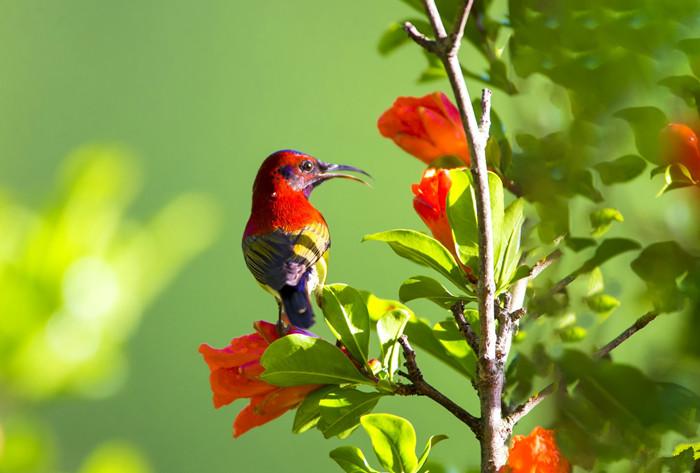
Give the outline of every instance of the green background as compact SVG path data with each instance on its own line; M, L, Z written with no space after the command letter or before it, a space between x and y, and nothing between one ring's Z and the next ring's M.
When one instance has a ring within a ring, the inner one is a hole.
M55 431L60 469L74 472L91 450L104 441L121 438L139 447L155 471L171 473L209 472L332 471L336 468L326 453L340 444L368 445L361 430L347 441L324 441L317 431L292 436L291 414L233 441L231 423L243 401L217 411L212 408L207 369L196 350L201 342L223 347L232 337L248 332L254 319L274 320L277 309L272 299L256 285L243 264L239 241L249 212L251 186L257 167L267 154L281 148L297 148L327 161L354 165L369 171L375 178L372 189L345 182L332 182L314 193L313 200L330 224L333 242L329 280L368 289L383 297L395 297L400 281L422 271L392 255L384 245L360 242L363 234L396 227L423 228L412 210L410 184L417 181L424 166L378 135L375 121L398 95L422 95L446 87L446 83L418 84L414 81L422 61L416 48L405 47L387 60L376 53L376 41L389 22L411 14L399 1L322 2L318 0L272 1L72 1L18 0L0 2L0 184L31 205L43 206L63 158L73 149L89 143L115 143L127 147L139 157L145 173L145 188L131 214L146 217L171 197L188 190L206 191L220 204L223 224L216 244L187 268L150 308L128 347L129 371L121 389L112 397L93 401L68 397L33 407L37 415L46 417ZM421 444L431 434L446 433L451 439L435 449L435 458L460 467L478 464L478 449L470 433L445 412L425 399L384 399L376 410L406 415L413 421ZM420 362L434 384L477 411L471 386L423 356ZM669 203L663 199L643 204L620 194L615 202L629 221ZM505 97L497 92L493 102L503 118L516 117L519 108L534 105L521 96L500 109ZM633 305L603 330L610 335L631 321L637 308ZM642 285L636 280L617 284L617 290L628 289L633 302ZM432 306L415 305L435 322L444 316ZM649 353L652 335L641 334L638 343ZM534 131L547 128L553 118L545 115ZM653 221L647 217L643 230L653 238ZM641 350L626 347L621 350L624 360ZM528 419L521 430L528 431L537 421ZM641 189L653 193L653 186L641 185ZM628 259L617 265L628 270Z

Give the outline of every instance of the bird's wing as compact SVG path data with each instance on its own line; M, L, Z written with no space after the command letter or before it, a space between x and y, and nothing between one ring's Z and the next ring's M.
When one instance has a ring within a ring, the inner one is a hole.
M330 244L330 237L326 225L322 223L312 223L295 232L286 232L279 229L263 235L251 235L243 239L243 251L246 263L257 281L270 287L276 291L286 285L295 287L306 271L316 263L327 250Z

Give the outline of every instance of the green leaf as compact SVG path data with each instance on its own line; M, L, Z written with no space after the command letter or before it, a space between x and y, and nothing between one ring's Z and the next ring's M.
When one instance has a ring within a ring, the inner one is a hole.
M472 295L457 295L453 294L439 282L427 276L414 276L403 282L399 289L399 299L403 302L407 302L418 299L428 299L443 308L448 309L456 302L460 300L470 301L476 298Z
M664 167L660 167L654 170L654 174L663 171L664 177L664 185L662 188L657 194L657 197L671 190L693 186L697 184L690 171L684 164L678 163L674 163Z
M569 326L559 329L557 332L563 342L567 342L571 343L580 341L584 339L587 335L587 331L585 328L578 326Z
M546 203L538 203L535 205L540 221L537 227L539 236L543 243L550 243L563 236L569 233L569 205L567 200L559 198L553 198Z
M370 320L366 305L360 293L352 287L342 284L325 285L323 292L323 302L322 307L327 324L334 335L349 351L355 359L365 364L368 358L370 335Z
M627 182L641 175L646 167L646 162L640 157L636 155L626 155L611 161L603 162L593 165L600 176L602 182L606 185L610 185Z
M387 243L398 255L423 266L431 268L442 274L459 287L464 287L469 284L454 258L442 244L430 236L416 231L399 229L364 236L363 241L382 241Z
M337 388L328 392L319 402L320 418L318 422L318 427L326 438L337 436L357 427L361 416L370 412L376 405L378 401L384 394L375 392L368 393L349 388Z
M522 226L524 222L524 217L523 213L524 203L523 199L517 199L511 203L505 211L503 220L501 243L495 253L495 278L497 289L497 293L505 289L509 284L513 278L518 267L521 257L520 245Z
M391 311L398 310L405 312L410 317L404 331L414 347L418 347L452 368L459 373L470 379L471 375L460 362L450 354L435 336L431 324L427 319L418 317L405 305L397 301L380 298L366 291L362 291L361 293L366 302L371 319L376 321ZM479 327L474 327L477 331Z
M343 446L335 449L330 452L330 457L347 473L380 473L377 471L370 467L363 453L359 448L352 446Z
M691 38L682 40L678 44L678 48L685 53L688 59L690 67L693 72L695 76L700 77L700 38Z
M592 212L589 216L592 229L591 234L596 238L605 235L615 221L620 222L624 221L622 214L617 209L611 208L604 208Z
M608 314L614 310L620 305L620 301L616 298L610 295L600 293L591 295L585 298L585 301L588 307L594 312L601 314Z
M697 99L700 95L700 82L695 76L683 75L681 76L676 76L668 77L660 81L659 84L666 87L675 95L685 101L685 102L689 107L693 107L697 106Z
M698 258L688 253L674 241L654 243L645 248L631 264L632 269L640 278L646 282L649 289L648 293L654 302L656 310L663 312L672 312L680 309L684 306L685 299L678 288L677 281L681 276L697 267Z
M410 316L407 312L399 310L393 310L384 315L377 323L376 328L381 347L382 359L382 365L387 369L390 379L392 379L399 366L399 355L402 349L397 342L398 339L403 333Z
M292 431L297 434L306 432L317 425L320 417L320 408L319 404L321 399L335 387L329 386L314 391L307 395L296 410Z
M592 238L572 237L567 237L565 241L566 245L575 252L579 252L587 248L596 246L596 240Z
M459 257L462 263L470 267L476 273L478 269L477 263L479 248L478 242L479 236L476 206L476 197L471 172L467 169L455 169L450 172L451 185L447 200L447 213L457 247ZM499 177L495 173L489 172L488 179L489 185L494 248L495 255L500 251L501 243L501 237L504 215L504 198L503 187Z
M416 444L416 433L411 423L400 417L389 414L368 414L361 417L361 423L369 436L377 458L384 468L393 473L413 473L417 470L418 460L415 452Z
M420 470L426 462L433 447L440 442L449 438L447 435L432 435L428 440L425 448L418 461L417 467L415 471L420 471Z
M632 129L635 137L635 142L640 155L647 160L657 164L661 162L659 134L662 129L669 122L665 114L657 108L653 107L637 107L624 109L615 113L615 116L628 122Z
M631 251L640 248L639 243L633 240L622 238L610 238L603 241L596 250L593 256L582 264L574 273L576 275L587 273L600 266L610 259L623 253Z
M437 323L433 328L434 335L451 356L457 359L471 379L475 375L476 369L476 356L469 346L466 342L454 319L449 318ZM478 311L471 309L465 310L465 317L472 327L478 326Z
M339 348L321 339L299 334L291 334L278 339L267 348L260 361L265 370L261 377L267 382L280 386L294 386L308 384L336 384L349 383L374 384L371 380L365 378Z
M555 399L558 412L554 426L563 452L574 464L591 465L595 462L612 461L620 459L633 459L641 452L654 452L660 447L660 435L665 432L673 431L685 436L695 435L697 430L697 413L700 408L700 397L683 387L675 384L655 381L635 367L611 362L607 360L595 360L580 352L566 350L556 364L570 384L570 389L557 391Z

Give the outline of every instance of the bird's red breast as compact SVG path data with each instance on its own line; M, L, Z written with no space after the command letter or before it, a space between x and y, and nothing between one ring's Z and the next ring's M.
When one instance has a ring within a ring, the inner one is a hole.
M244 237L268 233L277 229L287 232L294 232L310 224L317 223L325 224L325 220L318 210L309 202L307 193L300 189L294 189L284 175L284 170L287 166L291 168L298 166L301 161L309 157L305 154L293 151L281 151L270 156L264 161L259 170L254 183L251 214L244 232Z

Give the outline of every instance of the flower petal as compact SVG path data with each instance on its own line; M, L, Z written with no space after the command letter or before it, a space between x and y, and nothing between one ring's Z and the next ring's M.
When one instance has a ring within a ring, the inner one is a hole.
M205 361L211 370L236 367L259 359L262 355L269 344L258 333L238 337L232 340L230 345L222 349L216 349L207 344L200 345L199 351L203 356Z
M263 395L252 397L249 405L239 412L233 424L234 432L234 437L238 437L249 430L264 424L279 417L288 410L295 407L311 392L318 388L320 385L305 385L285 388L278 388L273 391Z

